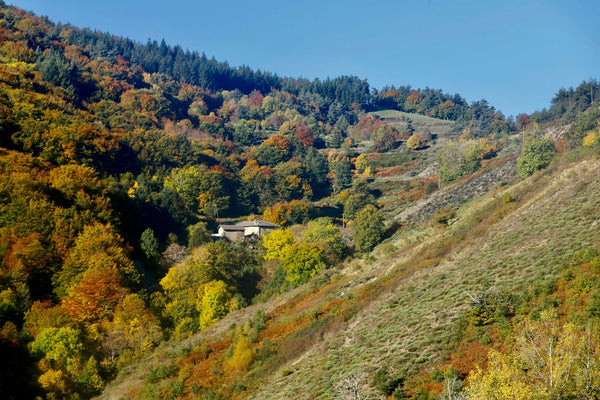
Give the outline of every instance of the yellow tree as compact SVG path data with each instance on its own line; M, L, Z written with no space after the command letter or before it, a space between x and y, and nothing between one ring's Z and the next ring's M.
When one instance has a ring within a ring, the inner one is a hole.
M276 259L283 260L289 252L296 240L292 232L288 229L278 229L263 236L262 245L265 250L264 259L268 261Z
M573 376L574 369L579 350L582 344L579 336L574 325L570 324L562 325L553 311L546 310L540 313L540 321L526 320L523 327L523 333L518 339L520 353L530 376L537 382L537 393L546 393L549 398L561 398L566 392Z
M251 342L247 336L243 334L239 334L233 346L233 351L230 359L227 360L226 365L229 370L234 373L240 373L246 370L250 365L254 359L254 353Z
M231 310L231 299L232 297L225 283L221 281L212 281L198 288L198 294L199 302L198 306L200 313L199 322L201 330L213 324L225 316Z
M295 285L301 284L306 282L319 271L326 266L322 248L313 244L302 242L300 244L288 247L286 251L286 255L282 262L282 266L287 275L286 279L290 282Z
M517 346L514 353L506 355L494 350L490 350L488 368L483 371L479 366L469 377L469 386L465 392L469 399L550 399L573 398L588 399L597 398L600 390L600 361L597 342L591 332L582 332L577 330L575 324L562 324L553 311L546 310L540 313L540 320L536 321L526 318L519 330L520 334L517 339Z
M478 400L497 399L528 400L535 398L533 389L525 380L525 375L523 371L523 362L514 354L507 355L492 349L488 355L488 367L486 371L477 366L475 371L470 374L468 378L469 385L465 392L468 399Z
M143 300L136 294L126 295L116 309L113 324L114 328L123 333L129 348L142 354L147 354L162 338L162 332L161 332L158 318L147 308Z
M418 134L414 134L407 140L406 145L408 149L410 149L417 150L422 148L425 146L425 142L423 138L419 135Z

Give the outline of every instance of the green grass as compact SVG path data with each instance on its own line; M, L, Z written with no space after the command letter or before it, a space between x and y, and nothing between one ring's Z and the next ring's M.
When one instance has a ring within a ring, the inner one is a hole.
M406 122L400 120L406 120L410 119L417 134L426 127L427 127L433 135L438 135L438 138L452 136L451 131L455 123L451 121L434 118L423 115L404 112L396 110L387 110L381 110L369 113L369 115L376 115L385 120L391 125L395 126L401 130L406 126Z
M411 119L413 123L426 124L442 124L451 126L455 123L452 121L440 119L418 114L410 113L397 110L387 109L378 111L370 112L369 115L376 115L383 119L398 118L404 118Z

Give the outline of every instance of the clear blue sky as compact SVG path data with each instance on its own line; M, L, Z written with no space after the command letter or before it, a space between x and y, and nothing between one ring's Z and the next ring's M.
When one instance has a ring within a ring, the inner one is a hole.
M472 101L484 98L507 115L532 112L549 106L551 98L562 87L576 86L589 78L600 79L600 0L426 0L322 1L306 0L287 2L268 0L173 0L169 1L141 0L5 0L9 4L49 17L52 21L96 29L142 42L165 39L169 45L181 45L184 49L197 50L233 66L246 65L283 76L317 78L355 75L379 90L386 85L410 85L416 88L428 87L459 94Z

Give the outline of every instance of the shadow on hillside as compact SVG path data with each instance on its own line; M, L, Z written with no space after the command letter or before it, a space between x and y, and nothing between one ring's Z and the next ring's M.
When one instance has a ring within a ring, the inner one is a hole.
M394 221L393 223L386 227L385 228L382 233L382 240L385 240L391 237L400 229L402 225L397 221Z

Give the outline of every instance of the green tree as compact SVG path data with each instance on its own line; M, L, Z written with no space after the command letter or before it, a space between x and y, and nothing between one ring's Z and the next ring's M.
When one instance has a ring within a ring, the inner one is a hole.
M325 266L323 250L319 247L313 244L302 242L300 244L289 247L282 262L282 266L286 274L286 279L294 285L305 283L313 276Z
M383 233L383 219L380 212L374 206L369 204L357 213L353 222L352 226L354 237L354 241L357 251L362 252L370 251L381 241Z
M337 226L333 224L332 218L322 217L310 222L309 224L303 240L307 243L315 244L323 249L325 253L333 256L334 260L339 260L345 255L346 247L343 241L341 232Z
M142 234L140 238L140 246L145 255L148 260L156 260L159 255L159 244L158 240L155 235L153 230L151 228L147 228Z
M324 157L313 147L309 147L304 158L304 162L309 168L311 172L313 177L313 181L318 185L317 187L322 191L324 190L320 186L324 185L327 181L326 176L328 172L328 169L325 157Z
M40 333L30 345L31 351L34 356L48 360L51 364L52 368L63 370L69 373L74 373L79 365L79 357L84 349L80 331L70 327L63 327L59 328L47 328L41 331Z
M334 169L334 176L335 178L334 183L334 187L336 191L340 191L351 186L352 182L352 167L348 159L345 155L342 155L340 159L336 163Z
M102 391L104 387L105 383L101 376L100 371L99 365L96 359L92 355L88 360L78 378L78 383L82 386L82 390L85 395L91 397L99 395Z
M522 148L521 155L517 162L517 170L521 177L527 177L537 170L545 168L550 162L556 151L553 139L547 138L532 137L526 140Z
M197 247L208 242L210 238L210 234L206 226L206 223L202 222L198 222L198 223L192 226L188 227L188 248L192 249Z
M234 130L233 137L235 142L250 146L254 143L254 135L256 127L256 121L241 120L234 126Z

